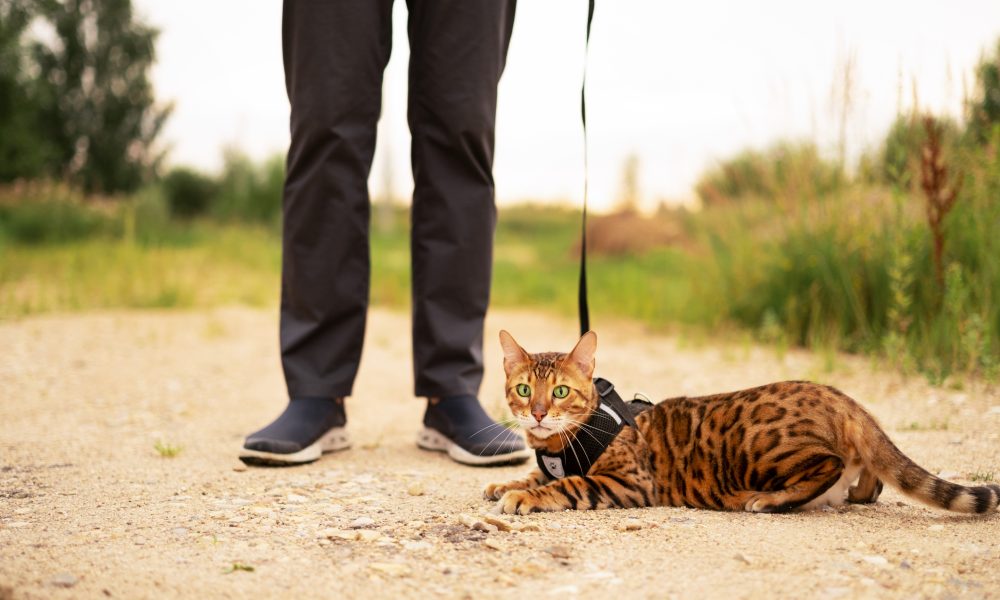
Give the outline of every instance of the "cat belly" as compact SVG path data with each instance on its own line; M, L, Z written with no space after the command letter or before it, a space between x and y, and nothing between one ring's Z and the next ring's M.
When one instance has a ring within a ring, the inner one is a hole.
M810 510L819 508L825 506L839 506L845 504L849 488L857 481L863 468L863 464L857 462L854 464L850 465L845 468L840 478L825 492L801 507L801 510Z

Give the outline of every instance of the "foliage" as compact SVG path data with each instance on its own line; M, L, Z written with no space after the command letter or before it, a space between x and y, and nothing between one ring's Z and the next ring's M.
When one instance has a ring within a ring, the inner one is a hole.
M869 182L907 189L919 182L919 163L921 159L921 150L927 142L927 133L925 124L916 114L898 115L886 134L873 163L871 176L866 178ZM950 118L942 117L935 117L935 124L939 132L939 142L945 154L950 156L958 152L961 133L960 125Z
M16 199L3 198L0 202L0 238L25 245L58 244L67 243L114 231L118 224L107 215L94 207L85 205L81 196L65 187L46 184L23 186L18 190Z
M218 193L211 210L212 214L224 220L266 223L276 223L281 213L281 203L284 180L284 159L280 156L276 156L256 166L247 156L232 150L226 152L223 171L218 181Z
M951 170L950 157L945 157L941 139L943 128L933 116L927 115L922 120L925 132L925 142L921 150L920 175L920 184L926 198L926 214L933 241L933 255L936 278L940 286L944 284L944 274L943 257L945 238L943 228L944 221L953 208L963 181L960 177L955 177Z
M155 59L156 30L136 20L129 0L6 0L0 24L0 57L3 67L0 84L0 156L13 158L1 161L0 182L42 176L70 181L88 193L110 194L134 191L147 181L161 159L154 143L171 109L156 106L148 72ZM39 23L37 35L25 40L25 30L34 17Z
M976 69L976 83L972 96L967 103L968 136L974 143L983 144L989 141L994 135L996 130L1000 125L1000 40L998 40L994 51L981 59Z
M182 450L181 446L159 440L154 443L154 449L161 458L174 458L179 455Z
M56 152L50 140L42 139L37 135L41 125L41 116L36 108L40 102L38 85L25 74L25 56L27 52L25 32L35 13L31 0L4 0L0 5L0 182L10 182L18 179L40 177L51 170Z
M712 206L738 200L765 199L782 204L794 203L804 198L813 198L830 193L842 187L845 182L842 171L835 163L822 158L815 144L808 142L780 142L763 151L748 149L708 170L698 181L695 189L704 206Z
M204 215L208 210L213 199L218 192L218 184L211 178L193 169L182 167L171 170L162 180L162 184L169 209L172 215L182 218L188 218Z

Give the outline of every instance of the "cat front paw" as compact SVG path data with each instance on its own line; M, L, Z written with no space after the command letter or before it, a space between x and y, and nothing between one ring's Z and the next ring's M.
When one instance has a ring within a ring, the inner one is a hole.
M504 483L493 483L489 484L484 488L483 493L484 497L489 500L499 500L506 492L518 489L523 489L523 485L518 485L518 482L508 482Z
M505 491L507 491L506 484L500 483L489 483L483 490L483 495L486 500L497 500L502 496Z
M530 491L522 490L511 490L504 493L495 507L496 514L513 514L526 515L536 511L542 510L536 497Z

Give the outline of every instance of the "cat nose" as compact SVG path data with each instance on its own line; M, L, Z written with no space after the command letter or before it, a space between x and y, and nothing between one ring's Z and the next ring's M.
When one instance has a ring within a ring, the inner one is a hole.
M541 422L548 413L543 409L536 409L532 410L532 414L535 418L538 423L542 423Z

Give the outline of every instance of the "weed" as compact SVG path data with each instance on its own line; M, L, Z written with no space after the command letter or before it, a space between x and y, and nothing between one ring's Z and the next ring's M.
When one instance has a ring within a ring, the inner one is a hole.
M949 167L943 155L942 144L942 125L933 116L927 115L923 121L926 137L926 142L922 150L921 163L921 187L925 193L927 220L933 236L933 255L936 277L939 285L944 285L943 258L945 239L943 222L953 208L962 184L962 177L949 177Z
M223 574L230 574L238 571L249 572L254 572L255 568L251 565L246 564L238 562L233 562L231 566L228 567L223 570Z
M949 428L949 422L946 420L941 420L935 419L927 422L923 422L912 421L904 424L898 427L899 431L915 432L932 431L947 431Z
M182 446L176 445L159 440L154 443L154 448L161 458L175 458L182 450Z

